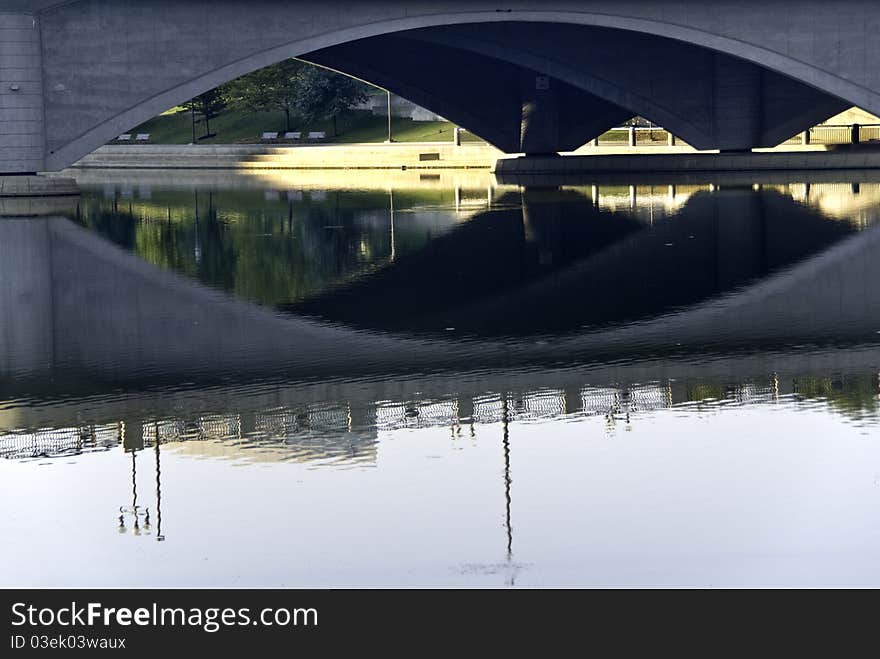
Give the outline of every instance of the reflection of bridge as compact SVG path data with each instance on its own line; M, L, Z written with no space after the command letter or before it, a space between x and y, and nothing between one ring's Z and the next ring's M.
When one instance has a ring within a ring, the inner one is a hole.
M372 428L383 413L428 401L453 401L460 419L473 416L473 400L488 391L562 390L565 411L589 409L591 404L579 402L586 383L674 381L672 400L684 400L674 384L706 376L736 381L767 378L769 361L757 354L699 360L642 358L644 354L723 349L749 341L778 344L873 340L880 323L880 291L868 284L878 277L875 253L880 235L873 227L846 238L850 224L822 220L798 204L794 217L803 229L824 221L833 246L758 283L735 289L720 298L696 296L687 306L628 325L549 337L540 341L424 339L402 334L371 334L336 325L273 313L155 268L60 217L0 222L0 275L5 283L0 302L0 392L8 402L0 424L8 428L58 427L59 419L76 428L83 418L99 423L177 417L181 408L187 410L181 437L204 432L185 425L221 410L241 409L245 435L257 429L255 415L280 405L294 416L311 413L313 405L341 404L345 424ZM629 237L556 273L555 282L581 282L600 262L611 268L631 265L654 248L638 241L663 239L663 228L616 218ZM687 224L688 211L711 212L714 198L741 210L754 209L760 195L749 190L695 194L665 225ZM819 350L810 360L822 372L860 372L880 363L875 349L868 348L857 356ZM752 233L743 229L727 247L731 253L715 262L716 274L739 275L750 272L743 241ZM552 194L525 194L525 224L553 215ZM528 364L601 359L609 365L535 373ZM528 289L516 292L518 305L550 299L554 284L538 280ZM782 352L773 357L773 371L796 374L799 356ZM269 379L299 384L240 387L228 383ZM777 219L791 202L774 192L772 216ZM49 417L45 407L18 405L17 401L55 399ZM397 401L372 411L376 401ZM421 413L401 419L428 418Z
M337 325L277 314L205 288L179 276L160 271L63 218L0 222L0 268L3 281L0 367L4 379L37 382L50 375L61 385L66 374L87 375L96 383L141 383L247 375L322 378L430 369L490 366L595 356L629 356L647 351L745 341L800 342L871 339L880 325L880 290L865 283L877 280L879 264L874 256L880 233L870 228L756 284L718 299L693 298L685 308L631 325L534 341L426 339L388 334L368 334ZM561 281L600 260L613 270L623 257L630 266L642 251L632 241L612 246L554 277ZM731 250L720 262L732 272L748 265L738 261L749 235L739 235L712 248ZM743 190L737 208L749 210L758 194ZM526 221L548 211L526 203ZM547 299L548 288L537 280L534 300ZM773 213L778 216L784 200L779 196ZM700 198L711 207L710 197L696 197L682 210Z
M545 153L570 150L634 114L646 116L700 148L743 149L776 144L850 105L880 112L880 46L873 3L862 0L820 4L786 0L743 6L739 3L621 2L616 0L511 2L501 9L494 3L452 0L419 3L395 1L292 3L281 0L230 0L212 5L206 17L203 2L148 0L134 4L104 0L6 0L0 19L4 57L12 63L0 71L0 148L0 173L61 169L127 129L221 83L287 57L300 56L370 80L442 114L509 152Z
M727 293L813 255L856 230L853 224L831 220L769 189L725 189L690 194L682 204L679 195L640 198L633 187L588 190L525 189L518 198L523 206L485 213L367 277L288 306L291 311L374 329L430 331L452 326L459 335L509 335L558 333L653 317Z

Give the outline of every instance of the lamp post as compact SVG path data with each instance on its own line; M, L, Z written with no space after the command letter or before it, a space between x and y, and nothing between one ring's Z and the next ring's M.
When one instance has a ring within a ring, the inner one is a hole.
M391 133L391 92L386 89L385 92L386 107L388 111L388 139L384 141L388 144L394 141L394 137Z
M391 92L386 89L387 109L387 143L393 142L392 127L392 119L391 96Z

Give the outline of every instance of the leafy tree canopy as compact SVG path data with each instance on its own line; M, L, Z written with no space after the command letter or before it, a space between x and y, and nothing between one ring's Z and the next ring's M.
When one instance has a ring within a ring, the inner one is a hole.
M339 73L315 66L301 60L289 59L243 76L195 98L183 106L205 117L206 135L209 131L209 121L228 106L242 111L257 112L279 109L285 113L287 130L291 130L291 119L294 114L307 125L332 118L334 137L337 133L337 117L346 114L355 106L367 100L369 85Z
M204 93L185 103L183 107L200 115L205 118L205 136L210 136L210 120L218 115L225 109L227 104L226 99L219 88L215 88Z
M302 72L308 65L298 60L288 59L271 66L255 71L223 85L221 89L230 106L242 110L256 112L270 110L282 110L286 117L286 130L291 130L291 113L294 109L296 96L299 90L299 79Z
M298 88L295 97L295 108L298 115L307 123L313 123L320 120L333 119L334 135L336 131L336 118L350 110L354 106L367 100L369 87L364 83L326 69L311 66L303 69L300 74Z

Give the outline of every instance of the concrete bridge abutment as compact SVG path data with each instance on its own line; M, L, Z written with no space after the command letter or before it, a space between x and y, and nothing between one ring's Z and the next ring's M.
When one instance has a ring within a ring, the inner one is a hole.
M7 173L35 173L45 169L44 157L45 143L42 76L42 62L40 28L36 17L25 13L0 13L0 175Z

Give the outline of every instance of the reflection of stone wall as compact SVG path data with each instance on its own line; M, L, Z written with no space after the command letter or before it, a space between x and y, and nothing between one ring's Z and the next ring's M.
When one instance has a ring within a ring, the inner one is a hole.
M0 373L14 375L20 372L45 372L49 367L52 352L55 323L53 298L51 245L47 239L51 219L39 218L8 219L2 219L2 239L0 243L0 349Z

